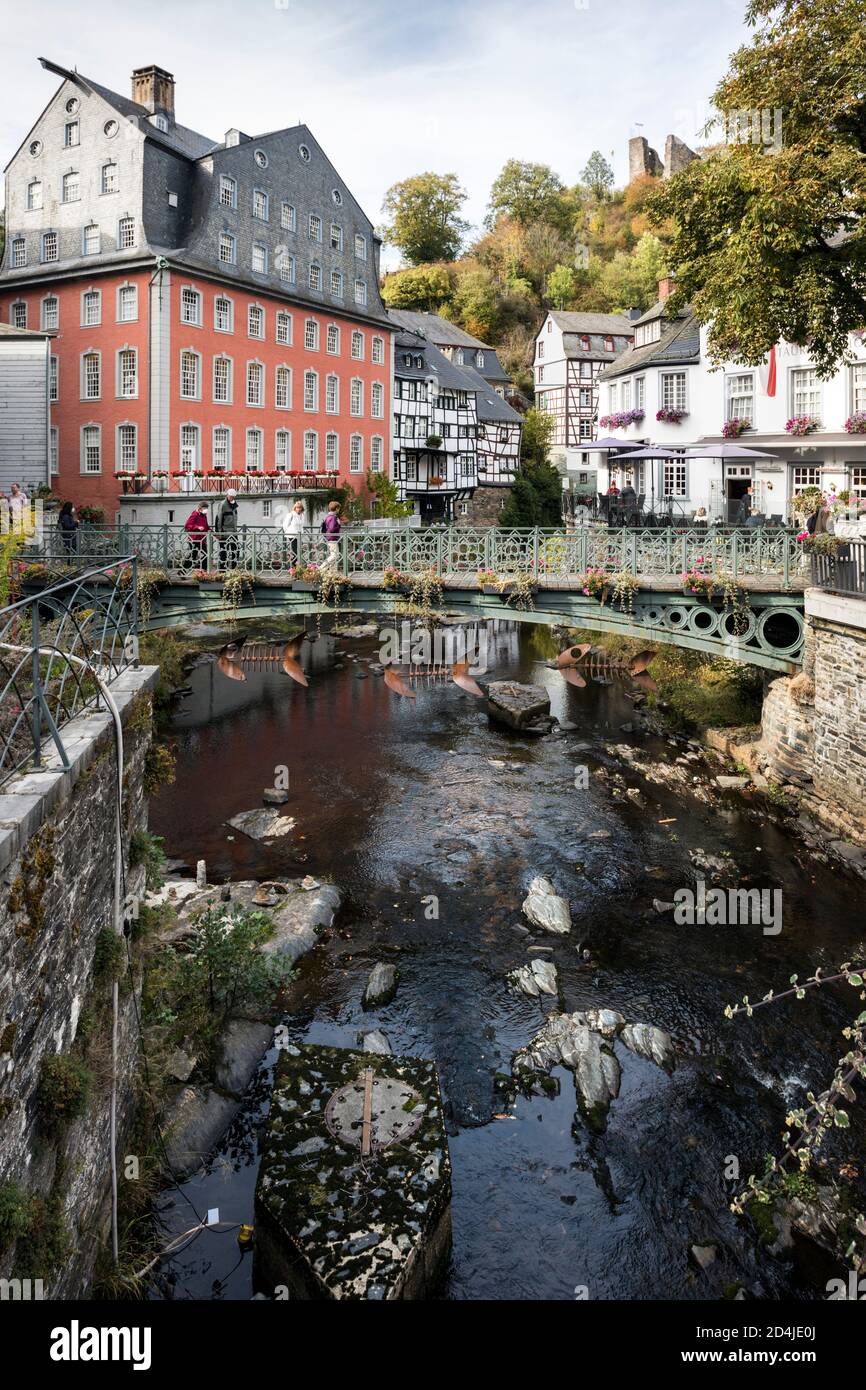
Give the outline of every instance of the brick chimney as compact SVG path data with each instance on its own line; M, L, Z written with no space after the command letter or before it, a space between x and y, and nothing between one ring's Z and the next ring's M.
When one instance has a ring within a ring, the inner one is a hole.
M664 302L673 292L675 288L675 279L671 276L667 276L659 280L658 285L658 298L660 302Z
M135 69L132 74L132 100L144 106L152 113L160 112L173 119L174 115L174 89L175 83L173 75L156 65Z

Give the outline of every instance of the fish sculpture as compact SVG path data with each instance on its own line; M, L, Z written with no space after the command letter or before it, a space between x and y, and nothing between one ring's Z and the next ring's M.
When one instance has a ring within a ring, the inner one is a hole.
M245 682L247 671L262 673L281 671L302 686L308 687L308 680L298 659L303 639L299 637L287 643L277 643L258 641L238 644L232 643L223 648L217 658L217 668L230 679Z
M559 654L556 664L565 681L579 688L585 687L588 679L598 684L610 684L615 679L624 679L646 691L655 692L659 687L646 670L657 654L651 650L641 652L628 661L609 656L587 643L565 649Z

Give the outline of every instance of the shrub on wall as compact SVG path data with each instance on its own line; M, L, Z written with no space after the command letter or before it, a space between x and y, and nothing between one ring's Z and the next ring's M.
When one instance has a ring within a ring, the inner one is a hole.
M78 1059L67 1055L57 1054L43 1059L35 1095L41 1126L48 1133L57 1133L67 1124L84 1113L89 1099L92 1078L89 1069Z

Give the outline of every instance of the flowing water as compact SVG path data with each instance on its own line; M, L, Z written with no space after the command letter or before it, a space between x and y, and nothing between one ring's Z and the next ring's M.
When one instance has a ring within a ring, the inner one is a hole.
M292 1040L356 1047L360 1029L381 1027L395 1051L436 1059L441 1075L453 1171L453 1258L444 1296L459 1299L571 1299L582 1286L593 1299L717 1298L735 1280L764 1298L821 1298L832 1264L799 1247L787 1258L772 1257L730 1212L732 1158L747 1178L777 1146L786 1110L825 1085L844 1046L840 1031L853 1014L855 991L836 987L728 1022L725 1004L787 986L788 977L861 957L866 936L857 880L813 863L781 825L750 819L734 799L721 810L655 784L644 787L645 807L617 798L594 770L609 763L605 743L648 742L620 731L635 716L622 683L571 688L546 665L559 646L543 627L490 624L487 679L515 678L547 685L555 715L579 728L540 740L490 726L482 702L448 682L418 681L416 701L401 699L359 661L335 659L335 649L375 660L380 641L321 636L304 647L307 690L280 672L227 680L211 656L196 667L175 718L178 778L151 806L151 825L173 857L207 860L210 881L306 874L334 878L345 901L334 928L299 966L288 1022ZM576 1117L572 1076L562 1069L559 1095L506 1102L493 1081L544 1022L543 1005L508 988L506 973L533 958L529 945L550 947L567 1010L604 1006L671 1031L679 1053L672 1076L616 1045L624 1076L604 1134L592 1135ZM206 1171L160 1199L165 1228L179 1233L214 1206L223 1221L252 1222L258 1135L266 1113L273 1054L263 1064L234 1126ZM651 907L694 881L689 848L731 853L744 885L783 889L784 929L777 937L752 927L680 927ZM230 1234L206 1233L165 1268L152 1297L245 1299L253 1295L252 1262ZM295 833L268 847L226 827L226 818L259 804L278 764L288 766ZM547 874L572 904L574 930L564 938L519 931L525 886L534 873ZM393 1002L371 1015L360 1008L366 976L378 959L397 964L400 984ZM717 1260L702 1273L688 1257L693 1243L717 1245ZM847 1134L835 1162L863 1151L860 1124ZM655 757L669 760L684 750L650 739ZM591 770L586 790L574 773L582 764Z

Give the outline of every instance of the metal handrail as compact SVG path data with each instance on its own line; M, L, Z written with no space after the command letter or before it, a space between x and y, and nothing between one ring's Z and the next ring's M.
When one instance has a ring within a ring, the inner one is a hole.
M837 551L811 555L811 579L813 585L845 596L866 598L866 540L840 540Z
M127 556L58 580L0 610L0 784L27 765L37 768L42 765L44 732L52 739L64 770L70 766L61 729L83 711L101 708L97 678L109 686L126 669L138 663L138 560Z

